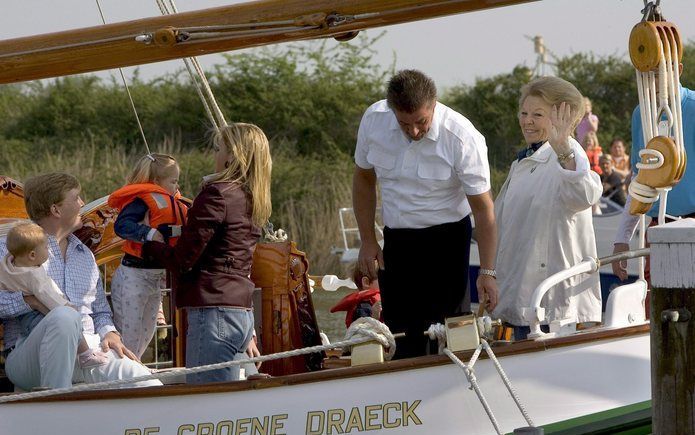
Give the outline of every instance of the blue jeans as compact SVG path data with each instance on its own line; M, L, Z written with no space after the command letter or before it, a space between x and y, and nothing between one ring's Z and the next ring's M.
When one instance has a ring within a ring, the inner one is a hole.
M241 308L204 307L200 308L187 308L188 323L186 353L186 367L192 367L223 362L235 359L237 354L245 351L253 335L254 324L253 311ZM187 382L194 384L239 380L239 366L233 366L227 368L187 375Z

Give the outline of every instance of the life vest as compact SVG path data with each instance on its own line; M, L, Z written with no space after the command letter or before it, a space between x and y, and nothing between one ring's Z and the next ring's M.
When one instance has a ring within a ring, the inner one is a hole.
M353 322L356 309L357 309L361 302L366 302L372 305L381 301L380 292L378 288L370 288L370 289L353 292L343 298L334 306L330 310L331 314L340 311L347 311L345 320L347 328Z
M188 207L182 200L182 197L178 191L173 195L160 186L153 183L143 183L141 184L129 184L115 191L109 196L108 205L120 211L136 198L140 199L148 206L148 214L145 218L145 223L149 226L159 230L164 236L170 246L175 246L181 231L181 227L185 223ZM125 240L122 250L126 253L142 259L142 243L129 240Z

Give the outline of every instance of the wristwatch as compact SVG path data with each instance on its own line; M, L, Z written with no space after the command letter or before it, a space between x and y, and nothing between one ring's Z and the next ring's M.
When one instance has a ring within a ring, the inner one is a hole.
M496 272L494 269L490 269L480 268L478 272L479 275L486 275L491 276L491 277L496 279Z

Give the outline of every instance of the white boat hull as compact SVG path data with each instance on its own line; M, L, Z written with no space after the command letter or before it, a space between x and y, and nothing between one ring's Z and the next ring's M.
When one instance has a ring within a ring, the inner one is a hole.
M433 365L407 369L404 362L389 363L376 373L360 373L358 368L344 369L244 383L255 388L239 390L240 383L223 384L213 393L209 387L166 387L101 393L99 398L68 396L46 402L11 403L0 405L0 431L3 435L92 433L127 435L158 434L310 434L375 432L380 433L437 434L489 434L495 431L475 393L471 390L462 369L437 357L433 357ZM530 416L537 426L643 401L650 399L650 368L648 331L637 334L556 347L543 350L520 349L527 353L505 355L499 359ZM489 359L480 359L475 366L475 372L480 386L503 432L527 425ZM315 381L311 377L324 378L330 372L345 376Z

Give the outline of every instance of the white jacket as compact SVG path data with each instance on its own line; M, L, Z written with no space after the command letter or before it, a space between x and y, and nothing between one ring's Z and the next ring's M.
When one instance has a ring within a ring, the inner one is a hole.
M52 279L48 275L46 271L42 266L24 267L15 266L12 262L11 254L7 254L0 262L0 289L21 292L26 295L33 295L50 310L60 306L68 305L69 303L65 296Z
M529 305L534 289L548 276L574 265L586 258L598 256L593 228L591 206L599 201L602 193L602 186L599 175L589 169L589 163L585 153L576 141L570 138L570 143L575 152L576 171L565 170L560 166L556 154L546 141L532 156L512 163L508 177L495 201L495 210L499 235L496 267L499 290L499 302L492 315L517 326L528 325L522 316L522 308ZM546 294L541 305L546 311L546 323L556 319L571 318L579 322L601 321L601 294L598 274L582 274L557 285Z

